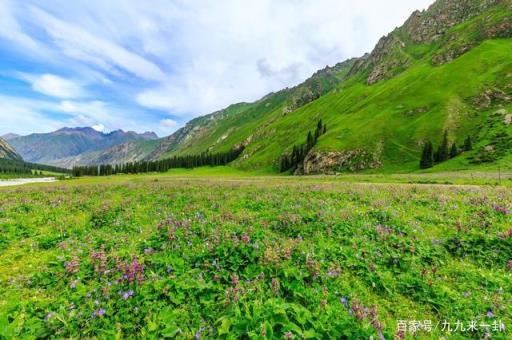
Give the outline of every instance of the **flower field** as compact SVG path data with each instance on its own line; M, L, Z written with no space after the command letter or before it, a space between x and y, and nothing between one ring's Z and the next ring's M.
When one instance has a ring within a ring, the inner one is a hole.
M87 337L110 338L283 338L287 339L364 338L484 338L512 338L512 189L498 186L391 184L361 184L319 179L310 180L269 178L172 178L143 176L118 180L73 181L0 190L0 338Z

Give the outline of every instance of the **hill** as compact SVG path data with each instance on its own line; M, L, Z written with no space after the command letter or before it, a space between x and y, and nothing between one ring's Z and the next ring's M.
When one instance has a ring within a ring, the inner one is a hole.
M149 132L142 134L138 134L132 131L126 132L118 130L108 133L99 132L89 127L81 128L64 128L51 133L39 134L34 134L18 137L10 140L11 144L27 162L34 162L54 165L58 165L64 162L73 163L72 158L88 152L99 151L125 142L153 140L157 138L156 134Z
M512 78L512 1L439 0L423 12L415 11L403 25L381 39L371 53L324 70L299 86L268 95L257 102L236 104L210 115L194 119L184 127L162 141L150 158L155 159L176 155L195 154L207 151L219 152L245 145L242 156L232 164L241 169L265 169L278 172L280 158L291 153L293 146L305 143L308 131L313 131L320 118L327 126L327 131L309 152L297 170L308 174L373 168L409 171L417 169L424 142L431 140L436 148L441 142L443 132L447 130L449 143L455 143L459 150L468 134L473 140L474 148L437 167L463 168L485 163L496 164L509 161L512 142L511 118Z
M0 138L5 139L3 140L8 141L15 138L21 137L20 135L12 133L7 133L7 134L0 136Z
M17 161L21 161L22 159L20 155L2 138L0 136L0 159Z

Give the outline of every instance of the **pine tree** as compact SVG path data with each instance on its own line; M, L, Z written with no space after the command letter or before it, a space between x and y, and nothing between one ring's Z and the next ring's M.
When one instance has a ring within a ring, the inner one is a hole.
M420 162L420 168L424 169L432 167L434 162L433 155L433 148L432 143L429 141L424 144L422 155Z
M445 130L443 137L443 139L441 144L439 147L439 152L438 150L439 158L439 162L441 162L446 161L449 157L448 135L448 132Z
M455 143L453 143L450 150L450 158L453 158L457 156L458 154L458 149Z
M464 142L464 151L471 151L472 149L472 143L470 135L469 137L468 135Z

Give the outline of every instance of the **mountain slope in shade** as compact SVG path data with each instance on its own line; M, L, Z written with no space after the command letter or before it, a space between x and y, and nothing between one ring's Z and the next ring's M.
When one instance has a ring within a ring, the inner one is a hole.
M503 162L512 159L512 38L512 1L506 0L438 0L426 11L413 13L403 26L382 38L371 53L350 62L349 67L334 73L337 80L316 95L298 95L306 99L295 101L300 105L290 105L293 89L285 89L251 104L237 104L208 116L196 118L174 134L166 138L151 157L155 159L180 154L194 154L206 151L221 152L242 145L246 146L243 155L232 165L244 169L267 168L271 171L277 171L280 157L290 153L293 145L304 144L308 130L313 131L318 120L322 119L329 129L307 156L300 170L306 173L313 173L374 168L390 168L404 170L417 169L422 146L428 139L438 146L444 131L448 131L449 141L459 146L469 134L474 140L475 148L446 163L456 166L471 166L475 164Z
M147 159L152 152L156 149L160 141L158 140L137 140L118 144L108 148L97 151L86 152L78 155L56 160L53 163L57 166L65 168L71 168L74 166L95 165L104 164L120 164L139 161Z
M0 138L4 139L6 141L13 140L11 139L17 138L22 136L17 134L11 133L7 133L7 134L0 136Z
M20 155L2 138L0 138L0 159L4 159L21 161L22 159Z
M102 150L125 142L145 140L153 140L157 138L156 134L149 132L142 134L138 134L134 132L126 132L119 130L108 133L102 133L88 127L82 128L64 128L51 133L41 134L33 134L16 138L10 140L11 144L20 155L27 161L53 165L59 164L59 160L79 155L86 152Z

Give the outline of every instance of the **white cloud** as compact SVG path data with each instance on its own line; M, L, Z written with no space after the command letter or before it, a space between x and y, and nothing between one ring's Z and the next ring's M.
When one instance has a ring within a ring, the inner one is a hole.
M23 31L15 17L14 9L13 3L8 0L0 0L0 38L12 41L18 45L18 47L24 48L29 50L33 53L42 50L42 46L41 46L33 39L27 34Z
M76 98L85 96L85 92L80 85L73 81L51 74L34 75L21 73L20 78L30 83L34 91L50 96L60 98Z
M160 133L168 133L192 117L218 110L235 102L256 100L269 92L297 84L321 68L370 51L381 36L402 24L413 10L424 8L434 0L392 0L386 1L364 0L260 0L254 1L222 0L173 1L154 0L150 3L132 0L18 1L0 0L0 52L14 59L19 55L10 55L12 46L34 65L30 72L43 75L70 74L70 79L38 79L32 83L35 91L66 100L54 104L56 112L68 114L70 118L55 118L49 123L103 125L108 129L154 130ZM163 123L167 118L161 111L169 113L169 120L177 119L177 124ZM27 123L37 131L48 128ZM22 65L13 71L26 72ZM9 49L2 45L6 41L10 41ZM87 84L87 94L83 88Z
M31 12L33 16L52 38L54 42L60 47L63 53L71 57L91 63L112 73L116 74L116 68L121 68L143 79L158 80L162 80L166 77L157 65L113 42L98 36L91 34L86 30L78 26L59 19L37 8L32 8Z
M43 133L53 131L65 127L89 126L99 131L111 131L119 128L141 132L148 130L153 131L161 135L166 135L174 131L178 125L172 125L170 120L163 124L159 121L155 121L143 111L139 111L100 101L77 101L65 100L60 102L48 100L31 99L0 94L0 135L11 132L22 134L29 134L35 132ZM58 119L54 114L59 114Z
M177 126L177 122L171 119L164 119L160 121L160 123L161 125L167 128L175 128Z

